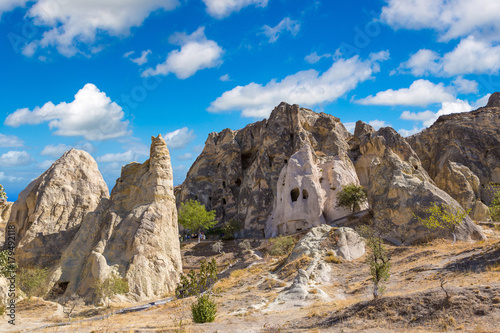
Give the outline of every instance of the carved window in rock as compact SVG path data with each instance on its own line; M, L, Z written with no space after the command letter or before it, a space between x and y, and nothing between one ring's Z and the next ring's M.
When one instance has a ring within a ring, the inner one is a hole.
M290 192L292 202L298 201L296 200L299 198L300 194L300 189L298 188L294 188L293 190L292 188L291 194Z
M309 196L309 195L308 191L304 189L302 192L303 196L303 199L307 199Z
M224 198L222 198L222 204L225 205L226 205L226 199Z
M224 180L222 183L223 188L226 188L226 183Z
M239 177L235 182L238 187L240 187L242 183L241 179Z

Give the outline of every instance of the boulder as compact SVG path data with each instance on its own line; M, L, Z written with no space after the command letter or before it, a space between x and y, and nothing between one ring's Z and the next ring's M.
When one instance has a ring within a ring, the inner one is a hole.
M350 210L337 206L337 196L343 186L351 184L359 185L359 181L352 163L347 156L328 156L318 157L309 145L305 144L299 151L292 155L280 174L278 181L277 195L274 204L273 211L266 222L266 237L290 234L316 226L350 214ZM362 208L368 208L367 203L364 203Z
M95 211L86 216L75 238L63 255L59 264L52 274L51 283L57 288L64 286L66 294L76 293L88 300L94 297L93 287L96 282L104 279L113 273L125 278L129 285L129 296L136 300L158 297L174 291L182 269L177 224L177 214L173 189L173 178L169 152L163 137L152 137L150 159L141 164L134 162L124 166L109 199L103 199Z
M500 93L494 93L490 98L487 106L471 112L460 113L441 116L432 126L425 130L406 139L418 155L424 168L433 180L446 168L448 161L463 165L469 169L479 180L481 189L479 199L488 206L492 199L492 193L489 189L489 183L500 183L500 106L499 99ZM453 182L452 178L444 182Z
M491 216L488 208L480 199L481 188L479 178L466 166L462 164L449 161L447 161L443 167L438 173L435 180L437 186L449 194L466 210L471 210L469 216L474 220L484 221L491 220Z
M374 132L368 131L356 139L359 143L358 159L355 163L356 169L365 176L359 178L365 180L368 191L368 200L376 221L388 223L396 228L403 226L409 227L408 243L418 240L444 236L452 237L439 229L435 230L424 228L415 216L426 216L425 211L435 203L439 205L445 205L456 208L460 208L460 204L448 194L436 186L421 164L419 158L407 142L395 131L391 128L386 127ZM457 238L461 240L485 239L482 229L474 224L468 216L457 230ZM362 126L358 122L357 126Z
M280 174L292 156L307 143L318 156L335 156L345 154L348 149L347 140L351 135L340 122L338 118L322 113L317 113L299 106L282 103L272 111L269 118L249 125L238 131L226 129L219 133L210 133L203 150L190 169L178 195L178 205L190 199L198 200L208 208L216 211L216 219L222 223L234 219L244 223L244 233L248 236L264 237L266 222L273 210L273 206L278 194L278 182Z
M12 205L8 226L14 226L16 243L16 259L19 267L35 266L50 267L58 262L62 254L72 241L80 226L86 214L96 209L101 199L109 196L108 188L99 172L97 164L90 154L82 150L71 149L53 163L51 167L27 186L19 195L18 200Z

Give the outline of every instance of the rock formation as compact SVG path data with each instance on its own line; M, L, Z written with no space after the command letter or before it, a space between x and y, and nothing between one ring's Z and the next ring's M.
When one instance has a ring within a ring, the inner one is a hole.
M13 203L12 202L8 202L1 199L0 200L0 224L5 224L7 223L10 216L11 211Z
M318 157L312 150L308 143L306 144L290 157L288 162L283 168L278 179L277 193L273 210L266 223L266 237L276 237L277 235L290 234L316 226L350 214L350 210L337 206L337 195L345 185L354 184L359 185L359 181L352 163L347 155ZM368 208L368 203L364 203L362 208Z
M490 96L487 106L471 112L453 114L441 116L431 127L407 139L420 158L423 166L439 186L447 186L450 195L470 208L470 204L479 200L489 205L492 197L488 189L489 182L500 184L500 93L495 93ZM453 184L457 177L462 178L459 174L464 172L477 177L480 183L480 193L474 192L475 184L468 183L472 190L467 194L469 198L467 203L461 201L463 197L463 189ZM447 171L448 161L460 166L461 171ZM485 207L478 207L481 212ZM481 219L481 214L476 218ZM452 178L446 179L449 175Z
M19 267L33 266L50 267L60 259L61 255L73 239L87 213L93 211L97 206L102 198L108 197L108 188L99 172L97 164L87 152L73 149L67 152L46 171L31 183L19 195L18 199L12 207L8 225L14 225L16 233L16 259Z
M368 201L373 212L375 221L388 223L396 228L400 226L409 226L409 234L407 238L409 243L416 240L439 235L436 231L427 229L419 223L415 215L425 217L425 210L431 207L433 203L455 207L460 207L457 201L445 192L436 186L422 166L418 157L408 143L399 134L389 127L383 128L375 132L361 122L357 122L356 136L351 144L353 149L352 156L356 156L355 167L368 190ZM474 224L468 216L457 230L457 238L462 240L477 239L484 239L484 235L479 227ZM442 232L441 236L449 236Z
M249 125L238 131L227 129L219 133L211 133L206 142L203 151L192 166L177 196L178 204L194 198L210 209L216 210L217 219L222 222L234 219L244 222L245 233L249 236L263 237L266 222L272 211L278 192L277 186L280 173L293 155L307 143L318 156L334 156L346 154L348 148L347 139L351 136L337 118L323 113L319 114L295 105L282 103L274 109L269 118Z
M150 159L142 164L134 162L124 166L109 199L103 199L95 211L86 216L74 240L64 253L60 262L52 274L52 284L69 294L76 293L88 299L93 298L93 286L99 280L103 280L112 272L128 280L131 296L137 300L159 296L174 290L182 269L177 224L177 214L173 189L173 178L169 153L164 140L159 136L152 139Z

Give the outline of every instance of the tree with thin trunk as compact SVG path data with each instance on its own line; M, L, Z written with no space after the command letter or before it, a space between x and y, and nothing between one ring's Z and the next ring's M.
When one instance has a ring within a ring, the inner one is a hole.
M361 186L354 184L351 184L344 186L337 196L337 205L340 207L344 207L349 209L353 213L360 210L361 204L367 200L367 191Z
M391 263L382 238L383 229L364 225L358 228L359 234L364 237L366 246L370 250L366 261L370 268L370 272L374 286L373 293L374 299L378 299L385 289L382 283L388 280L390 276L389 270L390 272Z
M447 230L451 233L453 237L453 241L452 246L456 241L456 228L463 223L464 220L468 215L471 210L470 209L466 211L459 207L455 207L448 205L444 205L440 206L434 203L431 207L425 211L429 216L424 219L416 216L419 221L426 227L430 229L434 229L438 228Z
M215 210L207 211L204 205L195 200L190 200L187 202L181 204L181 208L179 209L178 220L179 224L193 232L198 233L198 243L200 242L201 236L201 232L210 228L216 225L217 221L215 219Z

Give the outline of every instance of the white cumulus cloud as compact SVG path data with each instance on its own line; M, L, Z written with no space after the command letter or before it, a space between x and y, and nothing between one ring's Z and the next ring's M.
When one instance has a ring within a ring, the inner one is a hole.
M44 147L40 154L41 155L45 156L58 157L62 156L65 152L71 149L71 146L70 146L63 144L59 144L57 145L48 145Z
M225 92L212 103L208 109L211 112L220 112L236 110L241 110L244 117L265 117L269 115L273 107L284 101L305 106L312 106L333 101L355 88L358 84L372 78L372 74L379 71L378 61L388 59L389 55L385 50L375 54L371 54L369 59L363 61L357 56L347 59L337 59L329 69L321 74L315 70L301 71L286 77L280 81L272 80L264 85L253 82L245 86L239 86Z
M266 24L263 28L263 34L269 38L269 43L274 43L279 37L281 33L286 31L290 32L294 36L296 36L300 30L300 24L298 21L290 19L289 17L286 17L278 23L275 27L271 27Z
M0 19L4 12L8 12L12 10L17 7L24 7L28 0L1 0L0 3Z
M357 103L365 105L402 105L425 106L431 104L455 100L455 96L451 93L449 88L447 88L441 83L435 84L427 80L420 79L413 82L409 88L402 88L398 90L389 89L389 90L378 92L375 96L371 96L358 100Z
M168 133L163 136L163 137L169 149L180 149L184 148L196 138L193 130L190 130L186 127L184 127Z
M308 55L305 57L305 61L311 64L314 64L318 62L323 58L328 58L333 56L330 54L326 54L318 55L317 52L312 52L312 53Z
M140 26L151 13L157 10L172 10L181 3L177 0L123 0L119 1L111 0L90 1L86 0L56 1L52 0L36 0L25 15L37 26L49 28L43 34L41 40L36 40L27 45L26 55L33 55L38 48L54 47L63 55L69 57L83 51L78 48L84 45L89 46L89 51L94 54L103 48L95 44L98 34L105 33L111 36L125 36L129 34L130 28ZM7 2L21 4L26 1L11 1Z
M22 140L16 136L12 135L5 135L0 133L0 147L22 147L24 144L23 140Z
M185 153L179 156L177 156L177 159L182 160L188 160L193 158L194 157L192 153L186 152L188 153Z
M442 56L432 50L423 49L412 55L408 61L404 62L399 66L397 71L401 73L409 72L416 76L433 75L449 77L457 75L474 74L487 74L494 75L499 73L500 69L500 45L495 45L488 41L480 40L472 36L470 36L458 42L460 43L451 51Z
M439 33L442 40L447 41L456 38L472 35L483 39L496 40L500 40L500 22L498 19L498 13L500 13L500 1L496 0L455 0L451 1L447 0L387 0L388 4L382 9L381 20L395 29L403 28L416 30L427 29L433 29Z
M63 102L56 105L49 101L41 107L35 107L32 112L26 108L17 110L13 113L8 115L5 121L5 125L16 127L27 124L33 125L48 122L50 129L55 129L54 135L67 136L82 136L87 140L96 140L98 141L126 136L132 134L128 127L129 121L123 120L124 114L121 107L114 102L94 85L89 83L77 92L74 101L69 103Z
M18 182L22 180L24 179L22 177L10 176L5 175L5 173L4 172L0 172L0 182L8 181L9 182L13 183Z
M130 60L140 66L148 62L148 55L151 54L152 51L148 49L149 50L142 51L141 56L137 58L131 58Z
M376 130L381 129L379 128L384 127L391 126L391 125L386 123L385 121L376 119L368 122L368 124L374 128Z
M171 36L169 40L171 44L176 44L181 46L180 50L174 50L169 53L165 61L154 68L148 68L142 74L143 77L158 75L166 75L173 72L179 79L185 79L192 76L198 71L203 69L215 67L222 63L223 50L215 41L207 39L204 32L204 27L200 27L190 35L183 33L177 33Z
M259 7L266 7L269 0L202 0L206 6L207 13L213 17L220 19L229 16L231 13L240 11L243 8L252 5Z
M34 161L30 154L25 151L10 151L6 153L5 153L0 156L0 165L3 167L8 167L25 166L30 164Z

